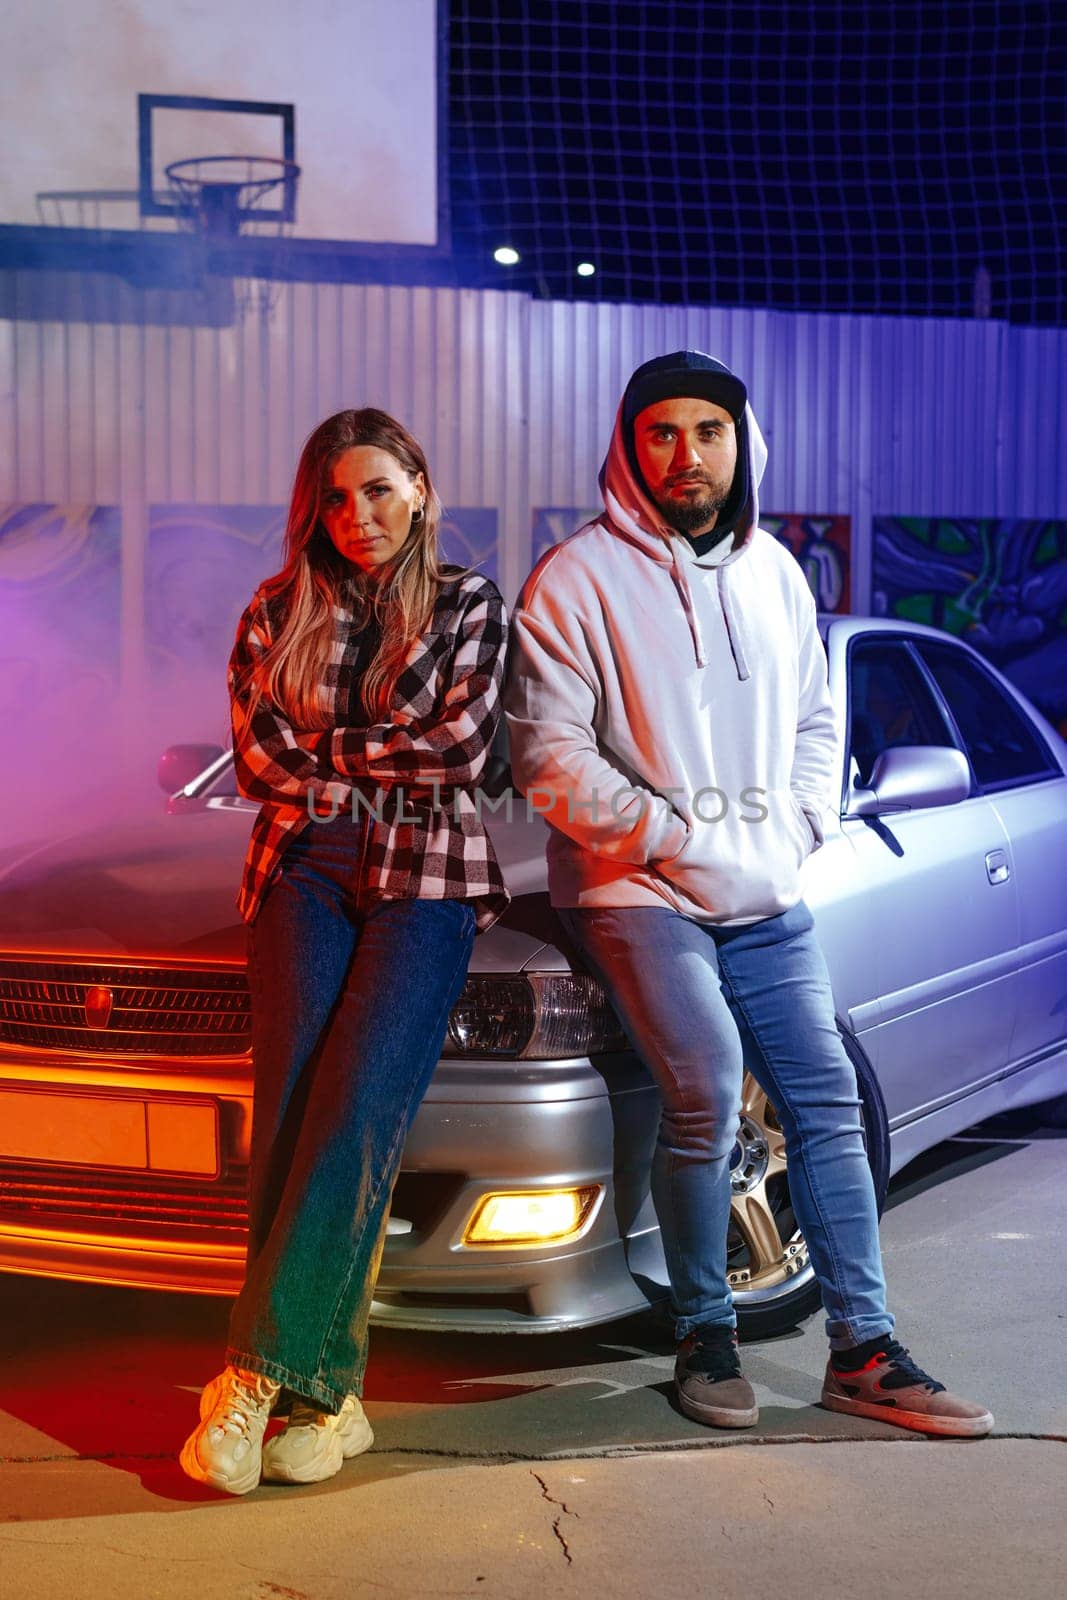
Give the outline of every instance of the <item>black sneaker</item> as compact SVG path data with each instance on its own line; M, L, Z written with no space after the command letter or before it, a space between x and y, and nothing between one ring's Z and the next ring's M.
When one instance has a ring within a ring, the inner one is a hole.
M715 1325L697 1328L678 1347L675 1370L675 1384L678 1403L683 1412L692 1419L711 1426L727 1428L743 1428L753 1426L758 1420L758 1409L752 1387L742 1374L735 1328Z
M956 1395L921 1369L898 1341L886 1335L860 1346L855 1352L830 1353L820 1403L832 1411L883 1421L918 1432L939 1436L978 1437L990 1433L995 1419L985 1406Z

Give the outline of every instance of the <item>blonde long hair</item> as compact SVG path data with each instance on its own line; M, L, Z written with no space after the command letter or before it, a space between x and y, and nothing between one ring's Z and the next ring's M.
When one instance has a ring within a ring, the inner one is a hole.
M476 570L467 568L446 573L438 559L437 533L442 511L421 445L400 423L381 409L366 407L341 411L319 424L305 442L296 470L283 549L284 567L260 586L267 601L286 601L283 627L254 670L249 715L265 696L300 730L325 729L332 720L320 703L319 688L334 635L333 607L341 602L353 606L355 627L364 626L374 616L382 633L380 643L360 682L360 701L369 723L386 720L407 650L428 624L440 586ZM386 450L413 479L421 471L426 487L424 506L403 546L372 580L337 551L320 520L319 512L326 473L343 451L366 445Z

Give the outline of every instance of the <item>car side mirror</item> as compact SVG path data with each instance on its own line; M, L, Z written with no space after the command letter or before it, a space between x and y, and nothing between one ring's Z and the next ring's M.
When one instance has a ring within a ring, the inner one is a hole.
M970 770L965 756L956 748L937 746L897 746L882 751L875 760L868 785L860 786L854 782L848 794L845 818L874 816L884 813L957 803L968 797L971 791Z
M209 766L226 753L221 746L205 744L177 744L167 748L160 759L157 770L158 785L170 796L192 782Z

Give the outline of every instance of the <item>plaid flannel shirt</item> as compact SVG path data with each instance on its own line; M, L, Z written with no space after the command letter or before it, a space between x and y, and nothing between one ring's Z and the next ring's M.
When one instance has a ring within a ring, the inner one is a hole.
M252 924L289 841L313 824L308 808L309 791L319 816L359 814L368 818L360 890L367 898L459 898L473 901L479 933L493 925L511 902L496 855L472 794L485 769L500 715L507 629L506 609L496 585L484 575L472 574L441 587L428 627L412 645L398 679L389 722L364 727L348 725L359 636L352 611L344 603L334 606L334 636L319 695L332 723L325 731L299 731L265 698L249 718L248 670L270 645L282 616L259 589L240 619L228 669L235 772L239 793L263 803L252 830L236 907L245 922ZM353 813L353 791L365 797Z

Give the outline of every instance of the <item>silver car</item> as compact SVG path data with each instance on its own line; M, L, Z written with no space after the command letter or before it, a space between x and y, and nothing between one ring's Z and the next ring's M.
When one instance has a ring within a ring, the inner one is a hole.
M233 904L255 805L237 794L230 755L215 747L174 746L161 761L167 812L0 857L0 1266L11 1271L207 1293L234 1293L242 1277L252 1085L242 927ZM831 690L844 715L839 824L803 868L803 887L833 979L838 1025L862 1087L869 1157L880 1199L893 1172L926 1148L993 1113L1062 1095L1067 1085L1067 744L1003 677L966 645L932 628L880 619L822 616ZM511 820L489 822L514 900L506 917L475 943L467 985L450 1018L448 1044L408 1138L372 1313L377 1324L470 1331L550 1331L598 1324L667 1299L666 1271L648 1183L659 1112L657 1094L599 987L582 969L548 905L544 861L545 825L519 803ZM747 1076L735 1150L729 1268L743 1333L762 1337L794 1325L819 1304L808 1253L791 1208L783 1137L773 1107ZM502 745L485 786L501 795L509 779Z

